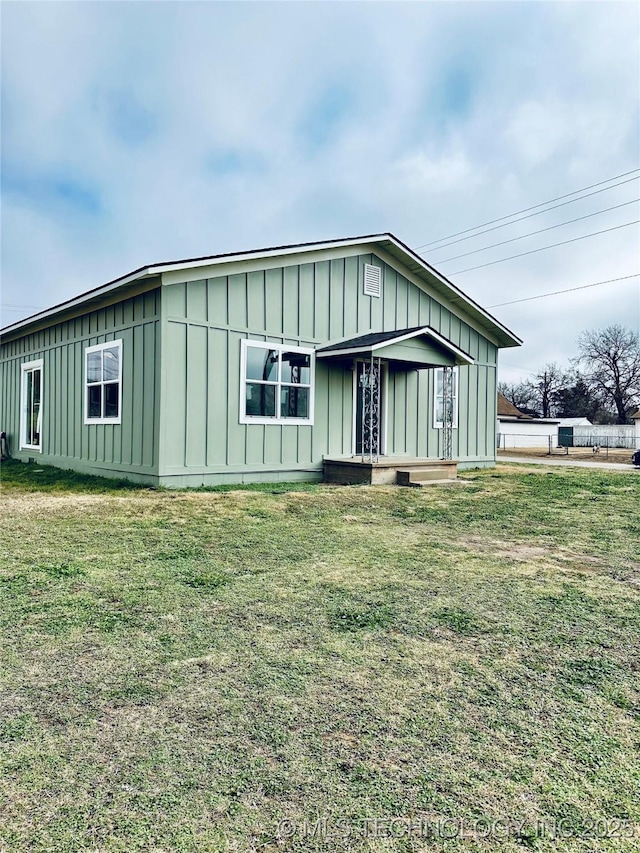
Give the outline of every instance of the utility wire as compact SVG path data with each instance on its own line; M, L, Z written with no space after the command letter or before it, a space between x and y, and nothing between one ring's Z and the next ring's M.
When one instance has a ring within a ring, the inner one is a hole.
M628 183L640 179L640 176L636 176L604 188L561 203L537 212L525 215L499 225L494 226L465 237L461 237L439 246L434 247L431 251L437 251L450 245L469 240L487 233L507 227L520 221L544 214L556 209L592 196L608 190Z
M612 177L604 181L599 182L566 194L515 212L511 214L492 220L486 222L472 228L457 232L434 241L414 247L418 249L429 247L448 239L459 236L489 225L508 219L521 213L524 213L576 194L610 182L619 178L634 174L640 170L636 169ZM609 187L602 191L613 188Z
M535 249L473 267L446 274L447 276L460 274L504 262L513 259L521 257L552 248L564 245L613 231L639 223L640 220L636 220L623 224L568 240Z
M617 209L639 202L640 198L637 198L630 201L601 210L570 220L563 222L516 237L480 248L475 250L445 259L442 259L436 262L438 265L444 263L460 258L488 250L492 248L510 243L570 224L607 212Z
M524 298L487 306L489 308L495 308L529 301L590 288L606 284L630 279L640 277L640 273L636 273L630 275L580 286L565 289L553 292L546 293Z

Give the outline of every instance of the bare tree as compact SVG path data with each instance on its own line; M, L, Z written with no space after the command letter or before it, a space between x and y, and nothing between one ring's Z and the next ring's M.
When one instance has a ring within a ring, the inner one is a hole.
M584 378L595 396L600 396L606 403L616 408L618 424L626 423L632 409L636 408L640 399L640 341L637 333L618 324L603 329L582 332L578 340L578 363L584 365Z
M535 406L541 411L543 418L549 418L555 415L560 401L560 393L566 386L569 380L568 374L555 363L546 363L544 368L534 375L530 383Z

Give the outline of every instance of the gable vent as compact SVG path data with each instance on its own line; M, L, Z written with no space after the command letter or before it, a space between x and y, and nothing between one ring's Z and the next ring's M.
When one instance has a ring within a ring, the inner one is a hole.
M379 298L381 295L382 275L382 271L380 267L369 264L364 264L364 294L370 296Z

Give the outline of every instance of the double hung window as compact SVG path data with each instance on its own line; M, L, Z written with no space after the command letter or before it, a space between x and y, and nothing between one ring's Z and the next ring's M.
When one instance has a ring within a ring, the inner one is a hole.
M313 419L314 350L284 345L243 340L241 358L240 423L294 423L311 424Z
M85 348L85 396L84 407L85 415L84 424L121 424L122 351L122 340L115 340Z
M444 390L444 368L436 368L435 371L433 427L436 428L443 428L445 399ZM458 392L459 382L458 367L452 368L451 385L451 393L448 400L448 405L449 417L453 428L458 428Z

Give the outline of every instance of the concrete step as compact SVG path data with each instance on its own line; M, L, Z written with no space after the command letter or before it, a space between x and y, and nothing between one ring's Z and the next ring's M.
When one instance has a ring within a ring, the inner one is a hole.
M404 469L397 469L397 483L400 485L418 485L425 483L453 480L457 477L457 467L455 463L445 463L441 464L435 463L427 467Z
M419 481L411 481L406 483L398 484L400 485L413 488L425 488L432 485L454 485L457 481L452 478L447 478L445 479L434 479Z

